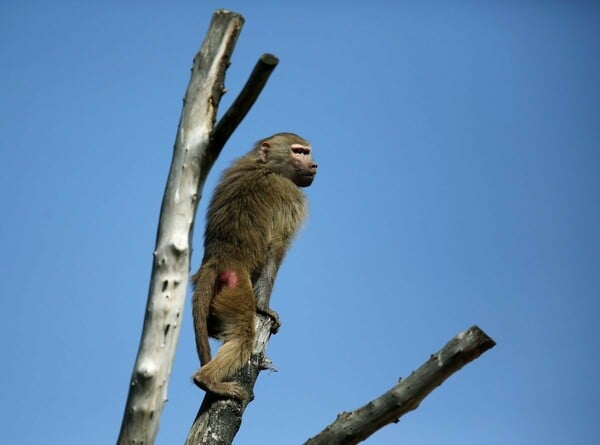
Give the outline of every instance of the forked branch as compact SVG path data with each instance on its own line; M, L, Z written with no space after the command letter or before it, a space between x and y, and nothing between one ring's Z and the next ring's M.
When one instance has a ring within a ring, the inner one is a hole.
M118 444L153 444L157 434L160 416L167 397L168 384L179 334L189 275L192 234L197 207L206 177L225 143L259 95L277 61L274 56L266 55L262 57L240 96L215 129L216 114L224 89L225 73L244 21L242 16L231 11L219 10L214 13L206 36L193 62L191 77L185 95L170 168L160 214L142 336L129 387L129 391L119 437Z

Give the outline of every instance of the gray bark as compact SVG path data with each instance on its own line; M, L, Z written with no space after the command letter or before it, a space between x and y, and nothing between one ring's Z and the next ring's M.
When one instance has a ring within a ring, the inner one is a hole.
M335 421L316 436L308 440L304 445L350 445L359 443L387 424L398 422L401 416L417 408L422 400L450 376L468 363L474 360L486 351L495 346L495 342L489 337L477 326L472 326L448 342L439 352L432 354L429 360L405 379L401 379L397 384L384 394L365 405L351 412L341 412Z
M230 57L243 24L243 16L227 11L217 11L213 16L207 35L193 62L191 78L185 95L170 168L160 214L142 336L131 379L124 415L118 440L118 444L153 444L157 434L160 416L167 397L168 383L180 330L181 321L189 276L192 233L196 210L207 174L215 159L215 147L210 147L210 138L216 117L217 108L224 90L225 71L230 62Z

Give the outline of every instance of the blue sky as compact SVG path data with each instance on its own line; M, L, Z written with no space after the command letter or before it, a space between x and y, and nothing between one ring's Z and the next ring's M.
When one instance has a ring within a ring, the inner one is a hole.
M0 378L5 384L0 402L3 444L104 444L116 441L142 326L157 220L191 62L204 37L213 10L224 7L242 13L247 18L229 69L221 112L233 101L261 52L275 53L281 61L258 102L230 140L207 181L198 214L192 268L197 267L202 255L201 237L206 202L220 171L261 137L280 131L298 132L312 141L320 175L308 192L312 214L281 269L271 303L284 324L267 349L279 372L262 374L238 435L238 443L301 443L333 421L338 412L361 406L413 371L457 333L476 323L496 340L498 346L450 378L411 413L372 436L369 444L590 444L599 442L600 256L600 146L600 6L591 2L274 2L111 2L8 2L0 5L0 198L3 208L0 229L4 350ZM189 380L197 366L188 297L179 344L157 444L183 443L203 395Z

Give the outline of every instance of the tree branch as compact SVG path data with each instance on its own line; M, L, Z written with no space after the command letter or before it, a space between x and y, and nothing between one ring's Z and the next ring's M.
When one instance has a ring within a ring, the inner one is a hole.
M460 369L466 364L474 360L486 351L495 346L495 342L489 337L477 326L473 326L452 339L437 353L432 355L429 360L407 378L402 380L387 392L355 411L340 413L335 421L316 436L308 440L304 445L349 445L359 443L384 426L390 423L397 422L402 415L417 408L423 399L451 375Z
M211 136L211 142L209 152L209 156L213 161L217 158L226 142L254 104L265 85L270 75L277 65L279 61L277 57L271 54L263 54L259 59L256 64L246 83L237 97L225 114L222 117L215 127Z
M224 90L223 86L226 69L229 65L232 52L244 21L241 15L227 11L221 10L214 13L206 37L193 63L191 77L185 95L170 168L160 214L142 336L130 383L128 397L117 444L152 444L157 434L161 412L167 397L168 380L170 375L179 334L189 275L192 234L196 210L208 170L200 167L207 164L209 138L216 119L216 111Z

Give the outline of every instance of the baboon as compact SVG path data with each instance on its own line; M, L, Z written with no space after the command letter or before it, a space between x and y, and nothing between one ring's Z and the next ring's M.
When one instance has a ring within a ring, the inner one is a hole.
M209 205L204 240L205 251L200 270L191 278L195 287L193 295L193 315L197 349L202 367L193 375L194 382L205 391L241 400L248 396L241 386L231 380L250 358L255 332L255 315L257 311L270 315L274 321L274 332L279 326L279 316L268 307L257 307L253 286L258 278L272 283L292 239L304 220L307 209L306 197L300 188L310 186L316 176L317 166L313 161L310 143L293 133L279 133L257 142L247 154L237 160L224 172ZM212 359L208 340L209 336L222 340L223 344Z

